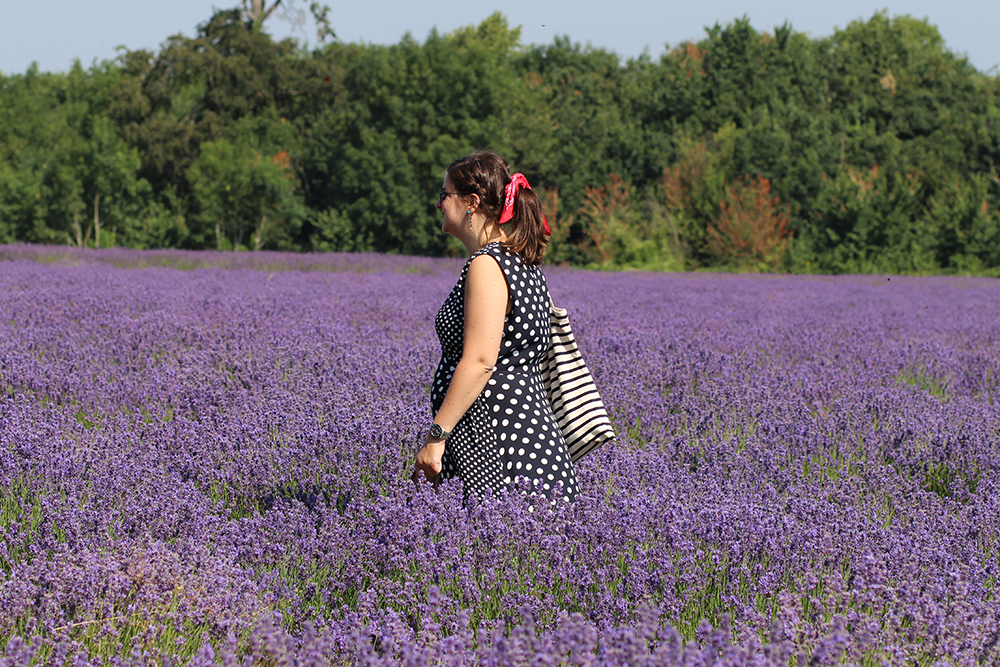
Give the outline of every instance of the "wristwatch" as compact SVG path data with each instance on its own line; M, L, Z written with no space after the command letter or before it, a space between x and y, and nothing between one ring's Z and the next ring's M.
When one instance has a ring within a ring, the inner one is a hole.
M429 434L431 438L447 440L451 433L443 429L440 425L436 423L432 423L429 430Z

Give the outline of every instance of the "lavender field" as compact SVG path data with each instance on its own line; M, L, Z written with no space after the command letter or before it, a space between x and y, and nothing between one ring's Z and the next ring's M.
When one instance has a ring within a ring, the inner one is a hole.
M378 256L89 251L0 246L0 665L796 665L972 665L1000 663L1000 408L1000 281L962 278L798 277L587 272L553 267L546 271L556 304L565 306L621 436L618 442L580 461L580 502L557 508L515 492L480 504L465 502L458 484L419 490L408 480L413 457L429 416L429 381L439 354L432 319L457 277L462 261Z

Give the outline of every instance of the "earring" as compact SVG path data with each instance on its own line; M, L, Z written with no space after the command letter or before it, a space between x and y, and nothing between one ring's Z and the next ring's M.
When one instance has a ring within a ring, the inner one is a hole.
M471 217L471 210L467 210L467 226L471 228L472 224Z

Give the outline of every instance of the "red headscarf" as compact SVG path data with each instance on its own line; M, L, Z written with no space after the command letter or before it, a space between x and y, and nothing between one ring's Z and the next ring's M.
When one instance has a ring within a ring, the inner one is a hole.
M503 224L511 219L513 214L513 206L516 193L520 186L531 190L531 188L526 178L522 173L518 172L512 175L511 180L505 188L505 200L503 209L498 224ZM551 237L551 232L543 212L542 216L545 234Z

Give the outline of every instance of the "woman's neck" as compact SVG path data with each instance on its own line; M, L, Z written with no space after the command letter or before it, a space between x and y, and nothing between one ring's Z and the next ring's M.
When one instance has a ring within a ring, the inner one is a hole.
M507 236L501 231L488 236L484 232L480 236L474 239L464 239L463 241L470 256L474 254L490 243L497 242L506 242Z

